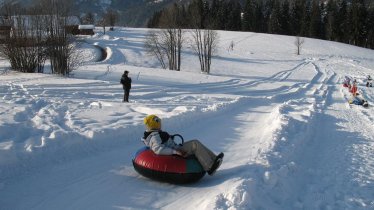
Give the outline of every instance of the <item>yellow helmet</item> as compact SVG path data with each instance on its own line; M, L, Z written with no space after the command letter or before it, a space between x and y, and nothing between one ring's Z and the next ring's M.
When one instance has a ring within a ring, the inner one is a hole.
M158 116L154 115L149 115L144 118L144 123L146 126L148 130L152 130L161 129L161 120Z

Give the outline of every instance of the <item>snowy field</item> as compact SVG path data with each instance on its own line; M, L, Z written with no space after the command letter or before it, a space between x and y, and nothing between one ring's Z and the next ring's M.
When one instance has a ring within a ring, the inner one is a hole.
M118 28L114 31L89 37L81 47L84 63L68 78L47 74L27 74L10 71L8 62L0 59L0 210L19 210L148 209L314 209L336 210L347 209L374 209L374 88L365 88L365 77L369 74L374 77L374 51L334 42L306 39L300 56L295 55L295 37L251 33L219 31L219 48L212 62L211 75L200 74L198 60L187 43L182 58L182 68L180 72L161 69L155 58L148 56L142 47L147 29ZM225 155L223 164L214 176L206 176L197 183L179 186L153 181L141 176L133 169L131 161L136 150L143 146L140 140L144 130L143 119L148 114L158 114L163 120L163 129L171 133L179 133L186 139L198 138L216 153L223 151ZM370 102L368 108L348 104L349 95L342 85L345 74L359 80L359 92ZM133 82L129 103L122 103L123 91L119 81L124 70L130 71ZM107 49L108 57L102 61L95 45ZM228 49L232 41L234 45L233 50Z

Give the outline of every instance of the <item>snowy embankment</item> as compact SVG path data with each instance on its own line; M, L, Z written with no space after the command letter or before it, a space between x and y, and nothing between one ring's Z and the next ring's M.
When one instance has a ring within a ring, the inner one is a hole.
M181 72L160 69L155 59L148 56L143 48L146 29L118 28L106 35L99 34L86 40L81 48L85 63L68 78L44 74L22 74L9 71L7 62L1 59L0 97L0 209L222 209L374 209L374 160L373 156L374 140L373 122L374 114L372 106L367 109L348 105L347 100L350 96L341 84L343 76L347 75L358 78L360 93L374 105L374 89L363 86L366 75L374 73L374 51L343 44L307 39L301 56L294 55L294 37L249 33L220 31L220 46L213 62L211 75L200 74L198 61L189 47L184 50ZM142 121L147 114L158 114L163 120L163 127L168 132L181 134L186 139L198 138L215 152L223 151L226 157L217 175L204 177L201 181L190 185L178 186L151 181L137 174L132 167L131 159L136 150L143 145L140 141L144 128ZM131 103L125 104L121 102L123 94L119 79L124 70L129 70L133 81L130 99ZM98 52L92 44L106 49L108 58L98 62ZM231 42L235 43L233 50L228 48Z

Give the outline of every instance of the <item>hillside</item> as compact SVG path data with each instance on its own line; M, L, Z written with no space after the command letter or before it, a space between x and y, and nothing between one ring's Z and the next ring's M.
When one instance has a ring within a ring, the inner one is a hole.
M334 42L306 38L300 56L295 55L294 37L254 33L219 31L219 46L212 62L211 75L200 74L198 61L187 41L183 52L181 72L160 69L156 59L147 55L143 47L147 29L125 28L116 28L104 36L98 29L98 34L87 39L81 47L84 63L68 78L46 74L25 74L9 71L9 64L4 60L0 60L0 209L187 209L374 209L374 165L373 149L374 145L374 89L365 87L366 75L374 75L374 51ZM171 133L179 133L187 140L197 138L215 152L225 152L224 163L214 176L205 176L198 182L188 185L174 185L158 182L142 177L133 169L132 159L136 151L143 146L140 140L144 130L143 119L147 114L156 114L163 119L163 129ZM345 75L358 80L360 94L369 100L369 108L347 104L351 94L341 85ZM129 103L122 103L123 91L119 81L124 70L128 70L133 80ZM99 45L108 50L108 58L97 63L98 52L94 45ZM233 49L229 48L231 42L235 43Z
M99 19L103 13L108 9L111 9L117 12L119 18L117 24L118 25L134 26L138 27L146 25L148 19L152 16L154 12L162 9L163 8L176 2L180 2L180 0L119 0L74 0L72 5L71 12L74 15L80 16L83 14L91 12L93 14ZM14 0L10 1L4 0L0 0L0 6L5 2L9 2L14 5L18 4L23 7L32 5L35 0ZM184 4L188 1L183 1Z

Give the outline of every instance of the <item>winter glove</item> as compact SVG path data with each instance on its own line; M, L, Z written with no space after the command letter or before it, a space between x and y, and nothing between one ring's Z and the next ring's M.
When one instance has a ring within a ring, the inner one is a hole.
M186 154L188 153L180 149L177 149L173 151L173 153L179 156L185 157L189 156Z

